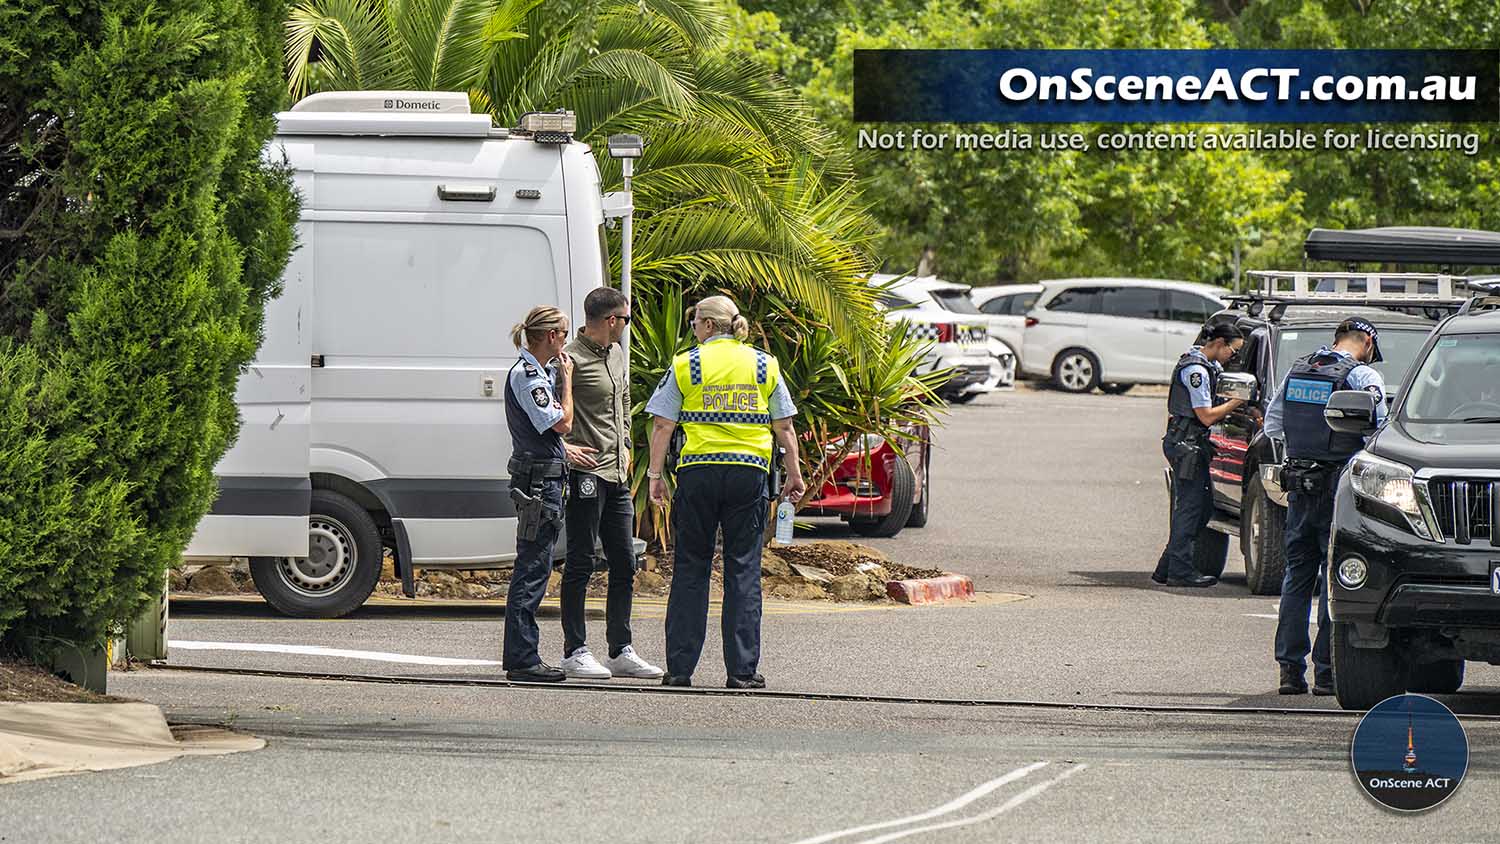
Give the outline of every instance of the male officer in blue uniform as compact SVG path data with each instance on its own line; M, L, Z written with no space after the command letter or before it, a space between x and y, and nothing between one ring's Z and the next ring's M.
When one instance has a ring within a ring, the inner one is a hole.
M563 519L564 494L567 472L562 436L571 430L574 416L571 383L573 360L562 350L568 339L569 319L556 307L538 306L512 329L512 339L520 353L509 373L505 393L505 412L513 447L508 467L512 497L517 509L517 551L507 596L502 664L508 679L535 682L563 682L565 672L542 662L538 648L539 633L535 616L552 571L553 551Z
M1208 430L1245 402L1235 398L1215 405L1216 386L1223 367L1244 344L1242 333L1233 324L1221 322L1208 327L1203 345L1191 347L1177 362L1170 381L1168 404L1169 419L1162 449L1173 471L1173 492L1169 539L1152 575L1154 583L1177 587L1209 587L1217 583L1216 577L1198 572L1193 564L1195 539L1207 524L1213 509L1209 465L1213 453Z
M1386 414L1385 388L1381 375L1368 364L1381 362L1377 328L1363 318L1345 319L1336 329L1333 347L1325 346L1293 363L1269 408L1264 429L1267 437L1284 438L1286 458L1282 471L1282 487L1290 493L1285 529L1286 565L1278 612L1274 655L1280 666L1279 693L1286 695L1307 693L1305 661L1310 649L1314 666L1314 695L1334 695L1329 638L1329 620L1324 565L1329 543L1334 498L1338 477L1350 458L1365 445L1362 436L1333 432L1322 414L1333 391L1362 388L1376 396L1376 425L1383 424ZM1308 625L1311 598L1316 586L1320 594L1317 637L1310 647Z

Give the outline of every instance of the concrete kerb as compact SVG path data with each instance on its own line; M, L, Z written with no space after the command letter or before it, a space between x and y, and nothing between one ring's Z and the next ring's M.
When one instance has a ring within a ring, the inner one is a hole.
M966 602L975 600L975 592L972 579L964 574L945 573L940 577L900 580L891 580L886 583L887 595L897 602L907 604L924 604L962 601Z

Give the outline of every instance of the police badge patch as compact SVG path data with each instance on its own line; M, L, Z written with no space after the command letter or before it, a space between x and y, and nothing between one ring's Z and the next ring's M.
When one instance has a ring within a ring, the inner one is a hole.
M597 479L591 475L582 475L579 480L578 490L580 497L585 498L594 498L597 494Z
M1370 384L1364 389L1379 398L1382 392L1379 386L1374 384Z
M550 396L546 388L538 386L530 392L536 404L540 408L545 408L550 406L551 402Z
M1195 372L1190 375L1190 383L1193 388L1198 388L1202 386L1202 373Z

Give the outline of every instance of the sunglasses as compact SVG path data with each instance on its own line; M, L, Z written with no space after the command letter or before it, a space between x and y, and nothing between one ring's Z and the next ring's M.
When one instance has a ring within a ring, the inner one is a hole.
M623 321L627 325L630 323L632 318L631 315L611 315L609 319L619 320Z

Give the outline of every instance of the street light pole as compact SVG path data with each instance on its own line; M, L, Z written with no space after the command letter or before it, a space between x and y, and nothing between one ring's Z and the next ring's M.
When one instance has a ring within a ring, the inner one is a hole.
M622 239L621 258L622 262L621 279L621 291L628 303L632 303L631 281L633 214L633 198L631 182L633 173L634 158L622 158L622 164L624 193L631 203L631 209L622 220ZM629 360L631 332L628 323L622 336L622 345L628 365Z

